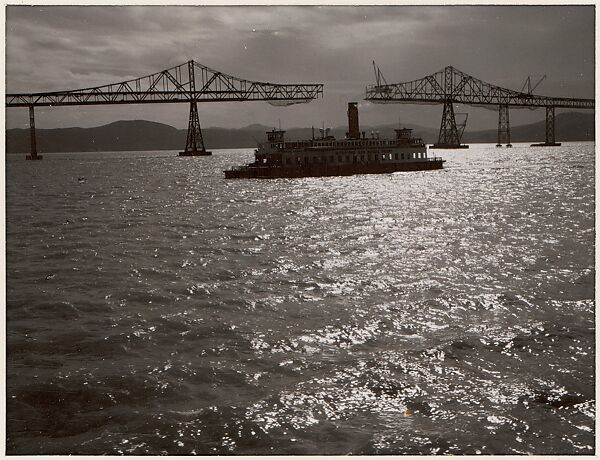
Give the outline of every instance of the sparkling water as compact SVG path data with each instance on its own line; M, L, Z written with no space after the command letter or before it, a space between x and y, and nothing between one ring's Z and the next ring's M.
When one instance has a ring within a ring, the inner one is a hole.
M571 143L551 148L472 146L469 150L434 152L446 158L445 170L345 177L263 180L225 180L222 170L251 161L252 150L215 151L212 157L182 158L175 152L134 152L46 154L41 162L26 162L23 155L6 156L7 390L7 454L593 454L595 438L594 144Z

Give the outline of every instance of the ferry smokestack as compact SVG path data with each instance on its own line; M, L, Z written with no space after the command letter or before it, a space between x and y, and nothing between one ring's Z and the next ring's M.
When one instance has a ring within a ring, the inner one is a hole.
M349 130L348 137L351 139L356 139L360 138L359 123L357 103L355 102L348 102L348 120Z

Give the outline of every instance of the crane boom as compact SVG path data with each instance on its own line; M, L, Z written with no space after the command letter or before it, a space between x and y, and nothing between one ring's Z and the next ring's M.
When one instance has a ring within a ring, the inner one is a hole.
M525 88L527 87L527 94L532 94L534 90L538 87L543 80L546 79L546 75L544 74L541 78L535 85L531 86L531 76L528 76L525 82L521 91L521 92L525 92Z

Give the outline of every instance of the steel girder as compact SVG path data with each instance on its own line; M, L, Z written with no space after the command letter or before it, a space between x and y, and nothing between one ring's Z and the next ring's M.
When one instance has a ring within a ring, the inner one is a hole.
M323 95L323 84L277 84L245 80L211 69L192 60L186 63L143 77L98 87L56 92L6 94L6 107L89 105L194 102L267 101L277 101L281 106L307 102Z
M570 98L562 98L534 95L511 90L490 84L462 72L451 66L447 67L433 74L420 79L396 84L376 85L367 86L365 99L375 103L410 103L433 104L444 103L448 101L476 106L491 106L532 107L556 107L594 109L594 99Z
M190 112L187 136L186 139L186 144L184 152L206 152L201 131L197 107L197 103L195 101L190 103Z
M555 137L555 112L554 107L546 107L546 125L545 140L546 144L556 144Z
M511 147L510 129L509 107L505 105L500 105L498 109L499 111L498 132L498 136L497 147L501 147L504 142L507 147Z
M35 122L34 107L30 105L29 109L30 129L30 137L31 153L30 151L31 156L37 156L37 149L35 133Z
M438 145L443 145L460 146L460 138L455 119L453 104L447 101L444 105L442 118L438 140Z

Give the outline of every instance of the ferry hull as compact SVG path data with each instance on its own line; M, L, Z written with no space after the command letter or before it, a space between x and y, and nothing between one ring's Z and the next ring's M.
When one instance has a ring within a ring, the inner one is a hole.
M332 176L345 176L361 174L381 174L406 171L421 171L442 169L445 160L439 159L429 159L431 160L405 162L401 163L377 164L321 165L317 164L299 167L249 166L237 169L228 170L224 171L226 179L251 179L255 178L260 179L285 178L319 177Z

